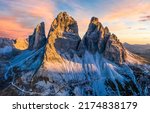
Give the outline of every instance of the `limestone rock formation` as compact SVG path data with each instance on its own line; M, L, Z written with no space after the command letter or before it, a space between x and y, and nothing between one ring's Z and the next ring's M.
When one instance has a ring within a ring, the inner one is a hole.
M58 56L58 52L60 54L65 54L66 52L68 53L76 50L80 41L80 38L78 34L78 29L77 22L70 16L65 12L60 12L62 13L59 13L57 17L54 20L51 26L48 36L48 42L46 46L45 60L49 61L50 60L57 60L61 59L59 55Z
M104 56L105 58L118 64L123 64L121 63L125 62L126 55L126 51L122 44L121 43L114 34L111 34L108 28L109 27L105 27L105 29L99 21L98 18L94 17L92 17L90 22L89 27L82 41L81 41L78 50L79 48L79 54L81 57L84 53L86 49L93 54L95 54L97 52L104 54Z
M27 40L28 39L17 39L15 40L13 45L14 45L16 49L21 50L26 50L28 48L28 44L29 44Z
M84 37L84 42L85 46L87 49L88 50L93 53L95 53L98 49L98 43L101 38L103 38L104 32L103 26L101 24L98 20L98 18L94 17L93 16L89 25L88 31L86 33Z
M106 41L107 41L108 36L110 33L109 34L109 30L106 26L105 29L99 21L98 18L94 17L92 17L87 31L81 43L80 42L79 50L82 51L83 51L83 48L85 48L92 53L96 53L94 52L99 51L100 53L104 51Z
M43 21L42 23L41 23L38 25L37 26L34 30L33 34L29 36L29 44L28 49L38 49L44 46L46 42L45 29L45 25Z
M104 57L111 61L112 61L118 64L123 64L121 63L125 62L126 56L126 51L122 44L118 39L116 36L117 35L112 34L109 38L106 45L104 53Z

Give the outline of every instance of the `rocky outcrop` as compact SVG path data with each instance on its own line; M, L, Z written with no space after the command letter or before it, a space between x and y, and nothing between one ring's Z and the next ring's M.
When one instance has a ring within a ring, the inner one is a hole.
M101 53L99 54L104 54L104 56L105 58L118 64L122 64L125 60L126 56L126 51L122 44L119 41L115 35L110 33L108 27L105 27L105 29L99 21L98 18L94 17L92 17L91 22L90 22L88 30L85 35L79 46L79 56L85 55L84 54L85 50L87 50L93 54L95 54L97 52Z
M77 22L70 16L65 12L62 12L58 14L58 15L54 20L52 24L50 30L49 35L50 37L50 32L55 31L55 30L59 31L59 30L63 32L67 32L71 33L78 34L78 29Z
M87 49L89 51L93 53L96 53L94 52L98 51L98 43L101 38L103 38L104 33L104 29L100 22L99 23L98 18L94 17L93 16L89 25L88 31L86 33L83 39L85 46Z
M45 25L43 21L42 23L41 23L38 25L37 26L34 30L33 34L29 36L29 44L28 49L32 49L30 50L34 49L38 49L44 46L46 42L45 29Z
M1 38L0 36L0 48L9 47L10 47L14 48L13 43L15 42L11 39L5 38Z
M16 49L21 50L26 50L28 47L28 43L27 39L17 39L15 40L13 45L14 45Z
M122 44L118 39L116 36L117 35L112 34L109 38L106 44L105 50L104 53L104 57L111 61L112 61L118 64L123 64L121 63L125 62L126 56L126 51Z
M71 53L72 51L76 51L79 43L80 42L80 38L78 34L78 29L77 22L70 16L65 12L61 12L54 20L51 26L48 36L48 42L46 46L45 60L48 61L53 60L57 60L61 59L60 56L61 55L66 53Z
M11 58L12 57L14 52L12 52L16 49L15 48L13 45L14 41L12 39L4 38L0 38L0 61L6 60Z
M105 45L105 44L110 33L109 34L109 30L106 26L105 29L99 21L98 18L94 17L92 17L87 31L83 38L82 42L80 44L79 49L82 54L85 49L86 49L92 53L94 53L98 51L101 53L104 51Z

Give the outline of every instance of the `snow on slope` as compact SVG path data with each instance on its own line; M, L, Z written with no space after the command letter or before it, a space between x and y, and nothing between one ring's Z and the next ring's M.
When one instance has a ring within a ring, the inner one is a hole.
M148 63L148 61L147 61L143 58L137 55L130 52L131 51L126 50L127 54L126 62L130 63L131 64L139 64Z
M32 70L33 68L33 70L37 69L37 67L41 64L42 60L41 61L42 57L41 59L44 49L44 47L42 47L42 48L36 51L36 50L31 51L27 50L23 52L21 52L23 53L17 56L9 62L8 66L6 66L4 78L5 78L7 81L8 77L13 76L13 73L10 71L14 70L15 66L18 70L16 71ZM35 61L35 57L39 57L39 61L38 59L36 60ZM40 54L41 52L41 56ZM29 68L28 66L29 64Z
M135 77L131 69L125 64L124 65L119 67L119 66L105 59L102 55L103 54L95 53L94 55L86 51L84 57L80 58L76 55L75 55L73 59L70 59L67 55L67 57L63 56L62 58L62 62L57 62L53 63L49 62L46 63L45 67L39 69L39 70L35 76L36 78L41 77L46 78L47 76L47 79L36 81L36 90L38 90L41 95L125 95L125 90L124 92L123 88L127 87L132 80L133 82L131 83L135 86L133 87L138 87L138 85L135 79ZM134 88L129 86L129 90L132 94L136 95L140 95L140 91L135 91L135 89ZM53 90L53 93L49 91L51 90L49 89ZM122 90L120 87L123 87ZM39 90L40 87L40 92Z

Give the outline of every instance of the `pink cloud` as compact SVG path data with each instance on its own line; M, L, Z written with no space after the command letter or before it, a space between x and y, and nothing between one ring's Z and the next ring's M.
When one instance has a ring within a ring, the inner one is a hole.
M28 37L28 34L31 34L32 29L26 28L24 28L21 24L17 23L14 19L4 19L2 20L1 18L0 23L1 27L0 32L0 36L4 37L13 38L17 38L15 37L19 38L23 38Z
M142 1L138 0L132 1L128 0L125 2L123 2L119 4L115 7L106 15L102 18L104 22L105 21L106 22L107 21L111 22L114 21L118 21L122 19L130 20L134 20L134 21L139 19L141 15L144 15L145 13L149 13L150 5L149 3Z
M3 1L7 4L9 4L9 6L11 9L8 14L2 13L0 16L1 19L0 20L1 27L0 32L0 36L2 37L17 38L26 38L33 32L34 28L38 24L42 21L43 21L47 24L44 25L48 25L46 27L46 29L49 29L50 25L53 20L54 16L54 10L55 4L52 2L47 3L46 1L36 0L30 0L30 2L28 2L25 0L15 0L13 1Z

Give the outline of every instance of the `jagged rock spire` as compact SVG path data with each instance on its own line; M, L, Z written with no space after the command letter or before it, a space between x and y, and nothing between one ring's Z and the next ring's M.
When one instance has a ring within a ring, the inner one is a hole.
M114 34L111 34L107 26L105 27L100 23L98 18L94 17L92 17L87 31L85 35L82 40L81 42L78 33L78 29L77 22L70 16L65 12L62 12L58 14L58 15L54 20L51 26L48 37L48 42L46 46L46 50L45 54L44 61L52 61L56 60L58 61L63 58L60 56L67 53L68 54L72 53L72 51L77 51L74 53L76 53L80 56L84 55L84 52L87 50L93 54L94 54L97 52L104 55L105 58L118 64L122 64L125 60L126 56L126 52L124 48L120 42Z
M61 30L63 32L71 32L77 34L78 34L78 29L77 22L70 16L65 12L62 12L58 14L58 15L54 20L51 26L50 31L51 33L51 31L55 31L57 28L57 30Z
M126 51L121 42L120 42L115 34L112 34L109 38L106 45L104 53L104 57L111 61L115 62L117 64L123 64L121 63L125 62L126 58Z
M107 25L104 29L104 35L108 35L107 34L109 35L110 33L108 28Z
M99 22L98 18L94 17L92 17L87 31L83 38L82 42L81 42L79 47L81 50L81 47L83 52L83 47L92 53L95 53L97 51L103 51L104 47L101 47L101 44L104 39L106 33L105 32L109 33L108 32L110 31L106 28L105 30L104 28L100 22Z
M46 41L45 30L45 25L43 21L42 23L41 23L38 25L37 26L34 30L33 34L29 36L29 45L28 49L38 49L45 45Z
M125 60L126 56L126 51L122 45L121 43L116 36L117 35L112 34L112 36L107 26L104 28L102 24L99 22L98 18L94 17L92 17L87 31L84 37L79 46L79 54L80 56L84 55L85 50L87 50L93 54L96 54L94 53L98 52L105 55L104 56L104 57L118 64L122 64Z
M70 53L71 51L75 51L77 49L78 45L79 41L80 43L80 38L78 34L78 26L76 21L70 16L65 12L60 12L62 13L59 13L57 17L54 20L51 26L48 36L48 42L46 46L46 50L45 57L46 61L49 61L53 59L57 60L61 59L60 54Z

